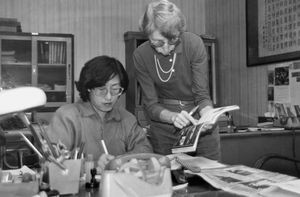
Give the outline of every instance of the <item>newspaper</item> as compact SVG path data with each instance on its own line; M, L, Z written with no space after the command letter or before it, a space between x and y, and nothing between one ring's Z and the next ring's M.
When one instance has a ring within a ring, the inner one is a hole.
M250 196L271 196L272 192L275 188L281 190L284 194L284 190L286 193L296 194L290 190L285 190L281 188L280 185L289 181L296 180L296 177L286 175L248 167L243 165L235 165L221 168L207 169L203 169L200 173L195 173L188 171L187 173L195 174L201 177L215 188L224 190L225 191L241 195Z

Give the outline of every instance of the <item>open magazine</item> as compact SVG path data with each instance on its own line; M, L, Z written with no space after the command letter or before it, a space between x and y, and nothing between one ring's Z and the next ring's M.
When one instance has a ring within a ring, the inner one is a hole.
M226 112L227 112L240 109L239 106L235 105L229 105L231 106L226 106L217 108L213 108L203 115L201 117L197 122L198 123L194 125L190 125L182 129L181 129L180 133L179 138L172 148L172 153L176 153L191 152L195 151L197 146L198 140L199 139L202 128L205 124L215 124L220 116Z

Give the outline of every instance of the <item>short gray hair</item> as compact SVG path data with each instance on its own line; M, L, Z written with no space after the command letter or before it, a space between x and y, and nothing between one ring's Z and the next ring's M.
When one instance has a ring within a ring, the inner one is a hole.
M162 35L168 39L172 39L180 34L186 30L186 20L180 9L173 3L167 0L155 0L147 5L145 12L141 18L140 21L139 25L140 31L144 32L148 37L151 34L156 30L158 30Z

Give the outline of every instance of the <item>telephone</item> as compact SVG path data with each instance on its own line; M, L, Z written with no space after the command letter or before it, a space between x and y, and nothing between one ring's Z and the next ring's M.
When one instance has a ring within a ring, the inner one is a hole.
M168 157L162 155L151 153L140 153L136 154L130 154L118 156L107 164L103 173L102 178L100 189L101 193L101 196L105 197L122 196L128 197L135 196L164 196L168 197L172 195L172 183L170 169L170 161Z

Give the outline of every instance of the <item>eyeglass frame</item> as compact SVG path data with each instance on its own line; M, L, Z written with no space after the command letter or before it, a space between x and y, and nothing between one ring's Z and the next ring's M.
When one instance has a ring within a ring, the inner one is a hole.
M162 47L167 43L169 45L173 45L178 46L176 45L180 44L181 40L180 37L176 37L175 39L169 40L168 38L167 42L160 40L156 41L160 43L160 44L157 45L155 44L154 43L150 38L149 40L151 47L155 48L153 49ZM174 40L176 41L171 41Z
M111 96L119 96L123 93L124 89L123 87L114 88L110 87L102 86L104 87L97 87L93 88L94 92L95 95L100 97L104 97L108 94L108 90L110 92ZM112 90L116 89L114 90L118 89L120 91L117 93L112 92Z

